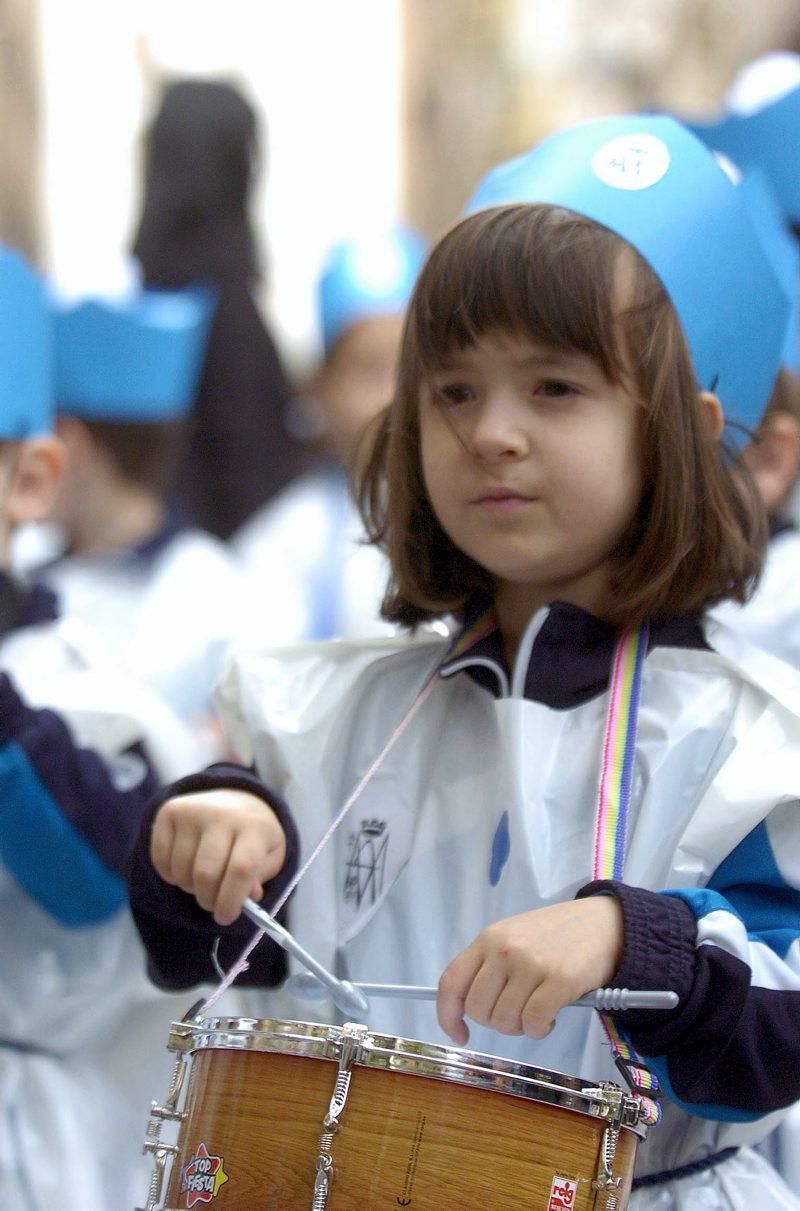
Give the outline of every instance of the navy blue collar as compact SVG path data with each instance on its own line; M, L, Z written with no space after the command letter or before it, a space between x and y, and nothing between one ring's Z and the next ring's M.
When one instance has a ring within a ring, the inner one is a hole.
M27 585L17 580L6 572L0 570L0 637L27 627L57 620L59 616L57 595L50 589L41 583Z
M557 710L566 710L580 705L605 692L608 687L614 651L619 633L617 628L569 603L557 601L551 604L535 637L524 673L523 697ZM440 668L440 675L445 678L464 673L496 697L508 696L511 679L497 623L462 655L453 654L461 637L472 628L487 609L486 598L476 598L466 611L463 629ZM701 625L701 614L692 612L661 623L651 623L648 650L661 646L709 650Z
M69 547L37 568L37 573L47 575L47 573L58 568L65 560L73 559L95 563L101 566L110 561L115 565L120 563L135 566L140 564L146 565L156 560L164 550L168 548L175 538L187 528L185 520L170 509L161 528L155 533L136 546L116 549L100 556L88 556L78 555Z
M126 553L132 562L150 562L158 557L186 527L184 520L176 514L169 512L161 529L149 538Z

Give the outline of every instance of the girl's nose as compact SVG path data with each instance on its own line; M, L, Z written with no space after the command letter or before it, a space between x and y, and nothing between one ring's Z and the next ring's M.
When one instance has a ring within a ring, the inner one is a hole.
M486 397L475 417L469 440L470 448L474 455L486 461L521 458L528 450L528 438L517 403L505 393L498 393Z

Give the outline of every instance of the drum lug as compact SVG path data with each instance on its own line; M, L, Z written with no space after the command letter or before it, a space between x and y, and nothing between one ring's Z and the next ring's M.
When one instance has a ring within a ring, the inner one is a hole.
M155 1130L160 1131L161 1124L166 1121L174 1121L181 1122L185 1120L186 1114L168 1106L160 1106L155 1102L151 1102L151 1117L148 1123L148 1135Z
M319 1155L317 1159L317 1170L315 1178L312 1211L325 1211L327 1204L332 1168L332 1157Z
M144 1141L143 1151L152 1155L154 1168L151 1178L147 1200L143 1211L158 1211L160 1203L166 1168L167 1160L178 1153L178 1146L151 1139Z
M148 1196L144 1211L158 1211L163 1187L167 1161L179 1152L178 1145L165 1142L161 1138L161 1133L164 1122L183 1122L187 1116L176 1107L181 1094L188 1066L187 1058L181 1047L181 1053L177 1056L171 1079L169 1093L163 1106L155 1102L151 1102L151 1115L147 1125L146 1136L143 1146L143 1153L152 1155L153 1169ZM170 1045L170 1050L177 1050Z
M338 1052L338 1071L334 1088L323 1122L323 1131L320 1137L315 1165L316 1169L312 1207L312 1211L325 1211L333 1172L332 1143L340 1127L340 1117L344 1110L352 1074L351 1069L354 1063L359 1063L368 1032L367 1026L353 1023L347 1023L340 1028L333 1028L328 1038Z
M615 1125L609 1125L605 1128L601 1144L601 1166L596 1179L592 1181L591 1188L598 1193L601 1201L597 1203L598 1211L617 1211L621 1207L622 1179L613 1177L613 1168L620 1128Z

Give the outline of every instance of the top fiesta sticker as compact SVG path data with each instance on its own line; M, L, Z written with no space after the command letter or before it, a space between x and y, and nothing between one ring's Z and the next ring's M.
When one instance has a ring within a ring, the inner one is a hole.
M224 1170L224 1158L210 1154L205 1144L201 1142L196 1152L182 1168L180 1190L187 1195L186 1206L188 1208L211 1203L217 1196L222 1186L229 1180L229 1176Z

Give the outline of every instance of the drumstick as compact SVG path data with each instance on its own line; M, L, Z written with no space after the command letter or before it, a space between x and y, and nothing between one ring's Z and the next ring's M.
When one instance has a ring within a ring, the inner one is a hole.
M369 1003L365 995L348 981L339 979L319 963L297 942L295 938L268 913L251 899L246 898L242 907L245 913L258 927L266 932L285 950L296 958L305 967L318 986L323 986L323 995L329 995L341 1012L354 1017L369 1012Z
M368 996L426 1000L435 1000L439 990L431 986L354 983L338 978L310 955L284 927L251 899L246 898L242 909L250 919L304 966L308 972L293 976L287 981L287 988L303 999L324 999L328 994L342 1013L353 1015L364 1014L369 1011ZM667 990L631 990L615 988L598 988L577 999L571 1005L606 1010L621 1010L637 1008L658 1009L674 1008L678 1002L678 994Z
M604 1010L622 1010L638 1008L653 1009L671 1009L677 1006L679 998L675 992L666 990L634 990L607 987L595 989L571 1003L569 1007L586 1007ZM435 1000L437 996L437 988L432 986L347 982L348 986L366 997ZM291 976L285 984L286 990L303 999L316 1000L326 999L329 990L310 971Z

